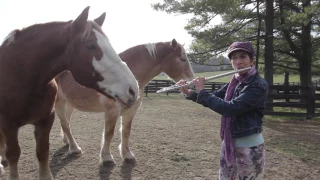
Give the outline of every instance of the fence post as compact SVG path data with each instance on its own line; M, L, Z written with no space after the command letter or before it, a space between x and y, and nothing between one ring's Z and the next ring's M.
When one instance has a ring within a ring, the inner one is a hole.
M145 94L147 98L148 96L147 97L148 92L148 86L149 88L148 84L144 89L145 89Z
M314 86L307 86L308 90L308 97L307 104L308 102L307 109L307 120L312 120L313 116L314 118L315 110L315 90Z
M284 83L285 87L284 94L289 94L289 74L290 73L286 72L284 74ZM290 101L287 97L286 100L287 103L290 102Z
M155 83L156 88L154 89L158 89L158 80L156 80Z
M167 81L167 87L169 87L169 81ZM165 93L167 94L168 97L169 92Z

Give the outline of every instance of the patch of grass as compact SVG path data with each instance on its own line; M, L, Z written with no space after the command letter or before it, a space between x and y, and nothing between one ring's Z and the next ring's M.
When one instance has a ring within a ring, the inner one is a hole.
M295 120L303 120L303 118L295 116L277 116L265 115L264 118L264 120L273 121L283 122Z
M267 115L266 114L265 119L281 121L285 121L290 120L290 121L295 120L306 120L306 116L275 116ZM275 107L272 109L276 112L288 112L301 113L305 113L308 111L304 108L300 108L282 107ZM319 121L320 121L320 117L313 117L312 120ZM316 113L319 113L320 111L320 109L316 109Z
M286 155L291 159L299 159L306 163L311 164L320 164L320 152L319 150L320 146L320 142L319 140L320 136L319 132L320 124L314 121L292 121L292 119L289 121L284 121L283 119L280 121L276 121L272 120L264 121L264 127L265 127L271 130L271 132L266 130L265 134L266 134L265 138L267 146L269 150Z
M301 121L306 120L306 117L304 116L277 116L265 115L264 118L265 120L276 121L282 122L291 121ZM320 117L314 117L313 116L312 121L320 121Z
M170 159L173 161L179 162L184 161L189 161L190 159L186 157L183 153L176 153L172 155Z
M282 140L277 143L276 142L276 146L273 146L273 150L281 153L296 157L307 163L319 163L319 158L320 152L319 154L318 148L319 148L317 144L313 144L308 142L303 142L298 140L294 141L291 139L285 139L287 140Z

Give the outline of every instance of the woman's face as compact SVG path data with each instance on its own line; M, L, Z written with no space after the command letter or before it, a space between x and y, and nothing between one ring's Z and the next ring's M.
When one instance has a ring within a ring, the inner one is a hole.
M232 54L230 56L231 63L234 70L242 69L244 68L251 67L253 64L253 60L246 51L242 51L240 50L238 51L232 52ZM242 72L239 74L244 74L247 72Z

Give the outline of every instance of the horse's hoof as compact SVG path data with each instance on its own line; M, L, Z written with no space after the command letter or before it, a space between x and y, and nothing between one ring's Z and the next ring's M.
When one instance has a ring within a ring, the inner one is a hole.
M82 151L81 150L78 150L74 151L70 151L68 152L68 156L81 156L82 155Z
M126 161L130 161L128 162L132 161L130 162L135 161L135 157L133 153L130 151L127 152L122 154L122 158Z
M54 180L53 176L50 174L49 176L43 177L38 177L38 180Z
M106 161L102 162L102 165L105 166L111 167L116 165L117 164L113 161Z
M132 159L126 158L124 159L125 163L132 164L136 164L136 159Z
M116 164L112 155L110 154L102 154L101 152L99 161L100 165L107 166L111 166Z

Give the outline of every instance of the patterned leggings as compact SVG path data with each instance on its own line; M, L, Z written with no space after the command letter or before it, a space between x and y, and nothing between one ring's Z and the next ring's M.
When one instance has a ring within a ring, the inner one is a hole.
M229 166L228 166L224 157L224 152L221 148L220 167L219 173L220 175L220 180L236 180L238 177L238 180L261 180L263 176L263 174L265 163L265 151L264 144L260 144L260 145L252 147L247 148L245 147L235 147L236 164ZM222 142L222 148L224 148L224 142Z

